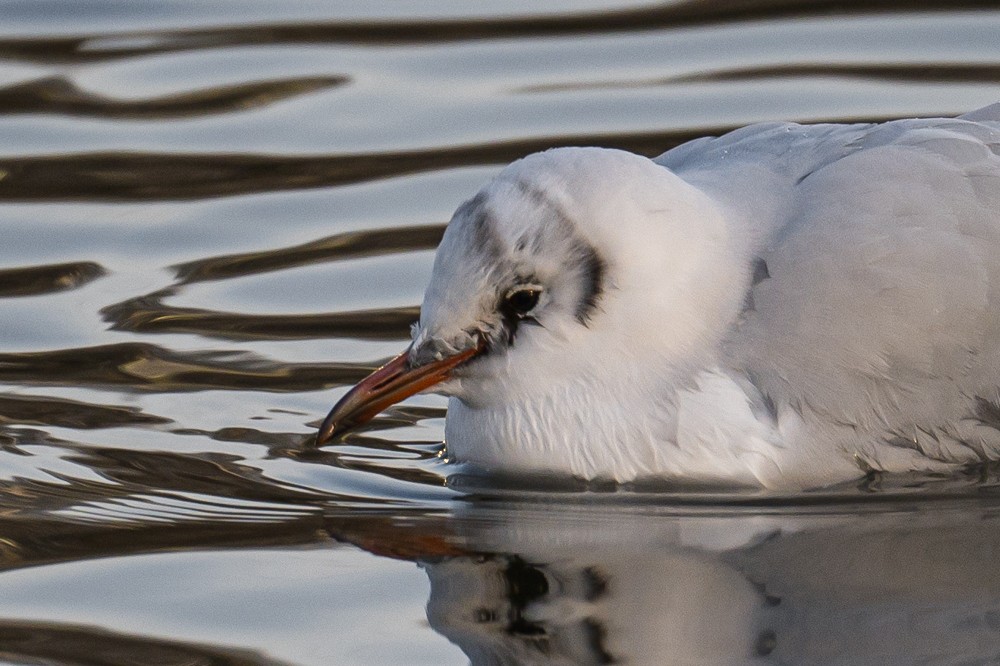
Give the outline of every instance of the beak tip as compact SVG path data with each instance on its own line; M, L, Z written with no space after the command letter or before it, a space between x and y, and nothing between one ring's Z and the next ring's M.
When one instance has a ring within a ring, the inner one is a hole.
M348 428L342 423L338 423L335 419L331 418L334 415L331 413L324 421L318 430L315 439L315 446L320 447L324 446L332 441L339 435L343 433Z

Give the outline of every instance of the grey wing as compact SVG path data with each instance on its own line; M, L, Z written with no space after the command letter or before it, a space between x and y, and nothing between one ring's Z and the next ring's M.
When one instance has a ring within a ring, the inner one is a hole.
M958 117L965 120L1000 123L1000 102L998 102L965 114Z
M999 105L977 112L976 120L907 121L855 128L848 147L841 143L795 178L784 219L758 253L762 266L745 312L727 347L733 366L740 369L774 402L797 411L812 428L811 435L884 442L890 447L908 447L931 459L960 462L1000 458L1000 141L1000 125L980 117L1000 115Z

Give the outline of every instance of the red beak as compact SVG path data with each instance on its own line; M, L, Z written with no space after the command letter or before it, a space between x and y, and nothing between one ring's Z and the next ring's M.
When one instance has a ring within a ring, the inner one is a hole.
M328 415L319 430L316 441L317 446L321 446L351 428L368 422L384 409L406 398L449 378L452 370L473 357L482 350L479 345L453 355L415 367L410 366L408 349L391 360L364 379L341 398Z

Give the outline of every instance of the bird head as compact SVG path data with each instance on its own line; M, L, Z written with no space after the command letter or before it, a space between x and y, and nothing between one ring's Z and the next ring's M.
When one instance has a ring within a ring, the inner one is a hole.
M731 298L729 289L721 289L713 267L727 265L714 259L730 244L717 242L727 233L718 210L701 192L649 159L622 151L596 148L562 148L531 155L511 164L454 213L436 254L432 275L408 349L357 385L332 410L320 430L319 444L369 419L388 406L430 386L473 407L487 407L512 395L529 399L549 385L598 378L612 367L624 378L650 371L650 367L688 358L704 344L715 302Z

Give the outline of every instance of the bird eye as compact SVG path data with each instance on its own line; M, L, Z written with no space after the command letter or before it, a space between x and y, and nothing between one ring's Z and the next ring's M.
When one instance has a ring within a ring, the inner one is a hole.
M523 317L527 315L535 308L538 303L541 292L540 288L523 288L510 291L505 298L505 305L511 312L519 317Z

